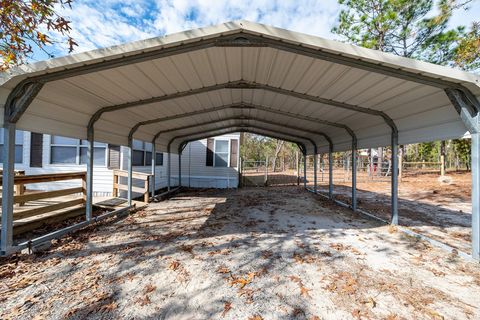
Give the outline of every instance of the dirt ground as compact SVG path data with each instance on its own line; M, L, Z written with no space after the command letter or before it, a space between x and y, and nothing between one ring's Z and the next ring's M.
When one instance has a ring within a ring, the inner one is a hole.
M237 190L208 190L184 192L167 201L154 204L123 219L111 220L57 241L52 248L41 254L15 257L2 261L0 268L0 319L250 319L480 319L480 265L464 261L453 253L447 253L389 227L356 215L297 187L277 187L272 188L249 188Z
M399 224L408 227L412 230L440 241L466 253L471 253L471 175L467 172L449 172L443 179L437 174L426 174L407 176L399 185ZM358 195L358 207L387 220L390 218L390 196L391 192L390 181L370 181L362 180L357 183ZM350 204L351 189L348 182L338 182L335 187L335 193L337 198ZM327 185L322 185L322 190L327 192Z

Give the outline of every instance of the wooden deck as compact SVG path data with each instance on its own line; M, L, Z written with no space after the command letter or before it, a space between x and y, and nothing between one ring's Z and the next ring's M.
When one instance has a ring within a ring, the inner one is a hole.
M77 195L67 195L59 197L30 201L21 206L16 205L14 209L14 215L18 217L24 212L30 212L35 211L40 214L33 216L18 219L13 222L14 236L40 228L45 228L49 225L55 224L69 219L79 217L86 214L82 199ZM102 197L94 197L94 212L100 212L111 211L127 207L127 200L122 198ZM145 207L148 203L133 200L133 204L138 208ZM38 191L26 191L25 196L31 195L32 199L36 193L41 193ZM50 208L47 212L42 212L43 208Z

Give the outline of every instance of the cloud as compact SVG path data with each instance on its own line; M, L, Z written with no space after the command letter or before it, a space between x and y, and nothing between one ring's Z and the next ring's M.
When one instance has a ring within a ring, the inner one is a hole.
M158 0L157 5L159 12L158 16L154 23L157 30L167 34L198 27L211 25L238 19L244 19L298 31L327 37L331 37L330 30L333 24L339 8L335 0L314 1L310 0L285 1L247 0L235 2L230 1L184 0Z
M261 0L228 1L224 0L122 0L78 0L73 2L72 8L58 6L57 10L71 21L72 30L71 35L79 45L74 52L80 52L123 43L221 23L233 20L243 19L316 35L331 38L330 30L333 25L338 12L337 0L324 0L320 2L312 0L281 1ZM54 34L56 44L49 50L56 56L64 55L69 52L63 37Z
M232 1L220 0L75 0L72 5L73 9L58 7L58 11L70 20L72 29L71 35L79 45L74 52L79 52L172 33L221 23L233 20L243 19L332 39L340 38L330 32L336 21L340 7L337 0L243 0ZM452 19L456 23L468 24L477 17L480 5L477 1L468 12L456 12ZM66 55L68 50L62 37L56 36L57 42L51 49L55 56Z

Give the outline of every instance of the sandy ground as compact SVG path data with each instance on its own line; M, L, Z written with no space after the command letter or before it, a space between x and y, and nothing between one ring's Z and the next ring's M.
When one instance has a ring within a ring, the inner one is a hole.
M447 244L466 253L471 253L471 173L457 173L451 172L445 178L440 178L438 174L426 174L406 177L399 185L399 224ZM360 181L357 185L358 191L358 207L387 220L390 218L390 181ZM351 189L346 182L335 185L335 193L338 199L350 204ZM321 190L327 191L326 184Z
M363 218L295 187L215 191L211 190L182 193L165 202L152 204L146 209L119 220L111 220L56 242L50 250L33 256L18 256L2 261L0 268L0 319L9 319L262 319L480 319L480 265L466 262L456 256L439 250L394 229Z

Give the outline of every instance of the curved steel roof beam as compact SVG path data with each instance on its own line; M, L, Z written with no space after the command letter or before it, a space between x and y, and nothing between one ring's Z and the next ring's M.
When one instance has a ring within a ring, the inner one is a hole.
M223 118L213 121L209 121L201 123L168 129L160 131L157 133L152 141L154 141L162 134L170 132L178 131L191 128L207 125L232 120L241 120L256 121L276 126L280 126L285 128L302 132L310 134L323 136L327 141L329 145L333 145L332 139L328 135L321 131L310 130L294 126L282 124L273 121L267 120L259 119L252 117L240 115L241 116L235 116ZM129 135L129 140L134 138L132 137L136 131L135 127L130 130Z
M388 115L381 111L336 101L335 100L323 98L280 88L248 81L241 80L239 81L229 82L187 91L131 102L123 104L104 107L98 110L91 118L88 125L89 129L93 128L96 121L106 112L112 112L129 108L134 107L142 106L146 104L161 102L181 97L185 97L201 93L224 89L240 89L263 90L269 91L277 93L327 105L334 107L341 108L383 118L386 123L394 132L398 132L397 128L393 120ZM139 123L139 125L144 125L157 122L158 118L144 121ZM347 126L340 124L323 120L317 121L325 121L325 124L337 125L341 125L348 131ZM349 133L353 138L351 129ZM289 112L289 116L293 115Z
M294 118L300 120L304 120L316 123L319 123L340 128L346 130L355 142L356 140L356 136L352 129L347 126L346 125L306 116L299 115L284 111L278 110L263 106L259 105L249 104L239 103L241 104L233 104L205 109L183 114L167 117L153 119L137 123L134 127L130 130L129 137L133 137L133 134L142 126L157 123L165 122L169 121L188 117L196 115L209 113L223 110L228 109L253 109L258 110L269 113L279 114L288 117Z
M159 132L152 141L152 143L155 143L157 138L164 133L177 131L206 125L211 124L219 123L232 120L237 120L256 121L267 124L286 128L304 133L322 136L326 139L329 145L329 148L333 148L333 143L330 137L324 133L319 131L314 131L277 123L271 121L265 120L261 120L250 117L242 117L236 116L238 117L230 117L213 121L198 124L189 126L180 127L162 131ZM303 139L308 140L313 144L316 152L316 145L312 140L308 138ZM288 136L291 134L282 132L284 135ZM271 129L263 128L266 130L270 130Z
M266 129L262 127L254 125L245 124L235 125L236 126L229 125L222 127L214 129L217 130L224 130L232 127L241 128L253 128L259 130L263 130L266 132L270 132L276 135L283 136L287 137L287 139L293 140L297 139L307 141L311 143L315 150L317 150L316 143L312 139L305 137L297 135L289 134L282 132L270 129ZM210 129L208 130L200 131L196 133L189 134L176 136L171 139L168 144L167 148L170 150L170 146L173 141L179 139L188 138L184 140L189 140L190 138L195 136L209 133L214 130Z
M188 140L184 140L179 146L186 144L190 142L199 140L210 137L215 136L219 134L226 134L240 132L247 132L260 135L266 136L277 139L282 140L296 144L304 155L306 152L306 148L305 144L301 142L294 139L290 139L276 135L277 134L267 131L261 132L261 130L256 130L256 129L241 127L242 128L233 127L229 130L225 131L225 129L214 129L211 131L200 136L196 136L193 138Z

